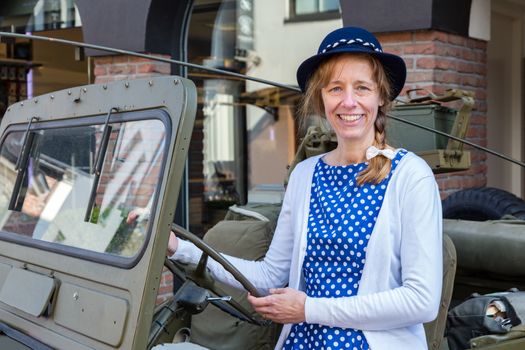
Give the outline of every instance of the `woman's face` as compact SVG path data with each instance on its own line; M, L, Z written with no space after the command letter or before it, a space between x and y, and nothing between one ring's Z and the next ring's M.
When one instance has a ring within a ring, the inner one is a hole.
M352 145L360 145L367 147L373 143L375 135L374 123L377 117L378 109L383 103L380 97L377 84L374 80L371 64L366 58L348 55L340 57L335 63L328 84L321 90L326 117L337 135L338 143L348 143Z

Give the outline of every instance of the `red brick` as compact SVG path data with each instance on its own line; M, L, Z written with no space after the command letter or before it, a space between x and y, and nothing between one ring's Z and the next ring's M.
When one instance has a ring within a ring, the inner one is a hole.
M407 54L434 54L436 51L436 46L432 43L416 43L414 44L409 44L404 47L404 53Z
M463 85L475 87L485 87L486 85L486 80L479 76L475 75L461 75L460 78L461 84Z
M464 37L452 34L449 34L448 37L448 42L455 45L464 46L466 42L466 38L464 38Z
M487 93L485 89L476 89L475 92L475 99L478 100L486 100L487 98Z
M424 83L422 84L414 84L414 88L422 89L436 94L440 94L444 93L445 89L441 86L433 84L428 84Z
M155 72L155 65L152 63L148 63L150 62L138 65L137 72L138 73L150 73Z
M377 34L377 37L381 43L389 43L394 42L394 43L411 41L412 39L412 33L408 32L398 32L394 33L385 33Z
M108 76L95 76L95 83L97 84L101 84L108 83L114 81L112 77Z
M485 74L486 69L485 65L482 64L469 62L462 61L457 64L457 69L459 73L468 73Z
M486 125L487 121L487 117L485 115L481 116L477 115L471 115L470 120L470 124L473 125Z
M440 56L446 57L450 57L461 58L461 48L455 47L450 45L438 43L437 45L436 43L436 54Z
M461 58L465 60L472 61L477 61L478 55L478 53L474 50L470 48L465 48L461 49Z
M130 64L116 64L108 66L108 70L109 74L114 75L128 75L133 74L137 71L136 70L135 66Z
M384 52L393 54L401 56L404 52L404 47L401 45L386 45L382 47Z
M473 126L472 125L468 128L467 133L467 138L486 138L486 131L485 127Z
M112 64L113 62L113 56L104 56L100 57L95 57L94 60L94 64L97 65Z
M433 80L433 75L432 71L427 71L423 72L419 71L413 72L414 71L409 71L407 75L407 83L413 83L432 82Z
M105 65L96 65L93 72L95 76L100 76L108 74L107 71L107 66Z
M485 41L473 39L468 39L466 42L466 46L472 48L477 49L481 49L485 51L487 48L487 42Z
M417 41L436 41L447 42L448 40L448 35L445 33L437 31L422 31L420 32L415 32L414 35L414 40Z
M411 58L407 58L403 57L403 59L405 62L407 69L409 70L414 68L414 64L415 60Z
M487 51L485 50L481 51L476 52L476 61L480 63L486 64L487 62Z
M436 71L435 74L435 82L449 84L460 84L461 81L461 77L455 72L450 72Z
M425 57L417 59L416 64L417 68L427 69L431 69L454 70L457 68L457 61L451 59L436 57Z

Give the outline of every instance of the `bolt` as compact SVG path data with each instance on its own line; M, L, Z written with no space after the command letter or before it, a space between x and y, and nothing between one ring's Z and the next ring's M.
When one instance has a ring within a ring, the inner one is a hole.
M74 300L78 300L79 298L79 293L78 292L74 292L73 294L73 298Z
M83 88L82 90L85 94L87 92L87 88Z
M175 79L174 82L175 85L178 85L179 84L179 80L177 79Z
M34 102L35 104L38 103L38 99L35 99Z
M54 99L54 95L50 95L50 98L53 99Z
M68 90L67 94L68 92L68 95L71 95L72 91L71 93L71 90Z
M149 86L152 86L153 84L153 82L151 80L148 82Z
M126 82L125 85L126 88L130 87L129 86L129 82Z
M102 86L104 90L107 90L107 85L104 85Z

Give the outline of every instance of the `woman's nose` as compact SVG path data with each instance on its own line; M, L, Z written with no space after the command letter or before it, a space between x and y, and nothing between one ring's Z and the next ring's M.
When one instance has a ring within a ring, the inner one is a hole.
M354 93L352 89L348 89L344 91L344 92L341 103L343 106L348 108L356 106L357 103L355 94Z

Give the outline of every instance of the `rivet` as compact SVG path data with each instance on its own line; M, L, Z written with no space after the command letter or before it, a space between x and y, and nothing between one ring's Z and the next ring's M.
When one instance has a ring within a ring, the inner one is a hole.
M179 80L177 78L175 81L174 79L174 84L177 85L179 84Z
M10 108L8 108L7 110L9 113L10 109Z
M126 82L125 85L126 88L130 87L129 86L129 82Z
M50 95L50 98L53 99L54 99L54 95Z
M87 88L83 88L82 90L85 94L87 92Z
M24 106L24 104L25 103L21 102L21 106Z
M153 84L153 82L151 80L148 82L149 86L152 86Z
M79 299L79 295L78 292L74 292L73 294L73 298L74 300L78 300Z
M38 99L35 99L34 102L35 104L38 103Z
M107 90L107 85L104 85L102 86L104 90Z
M68 90L67 94L68 92L68 95L71 95L71 90Z

